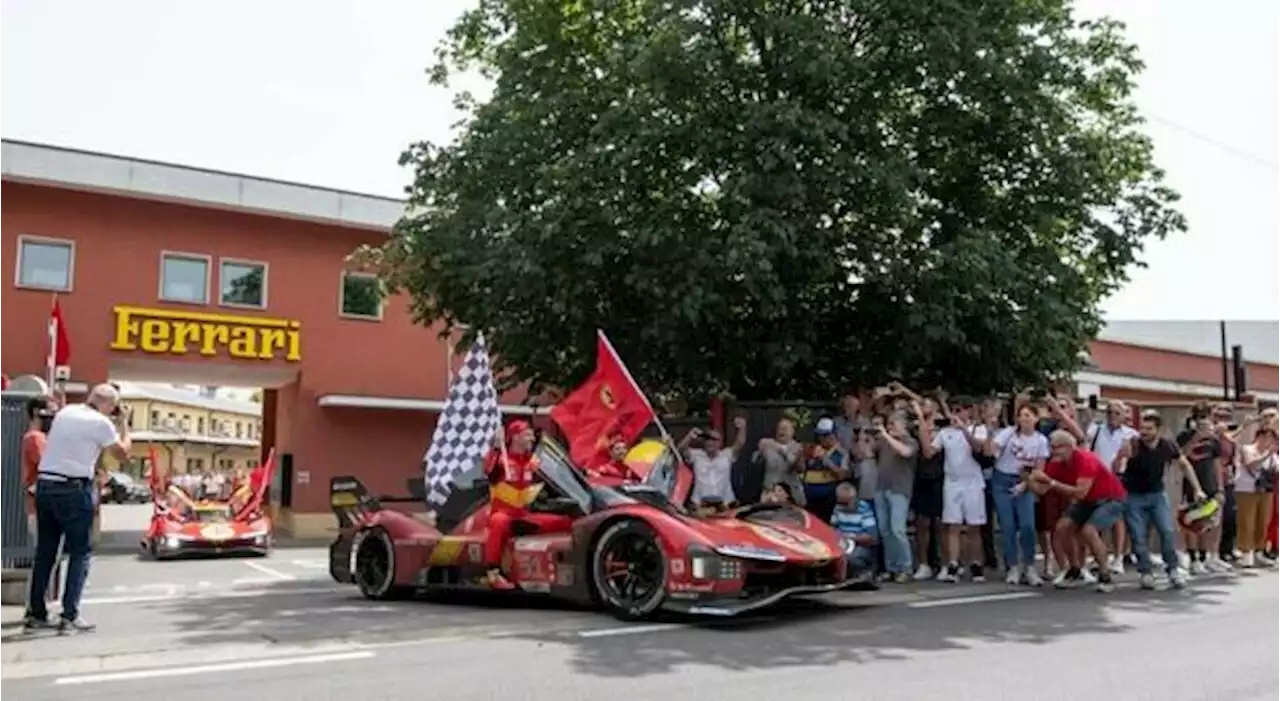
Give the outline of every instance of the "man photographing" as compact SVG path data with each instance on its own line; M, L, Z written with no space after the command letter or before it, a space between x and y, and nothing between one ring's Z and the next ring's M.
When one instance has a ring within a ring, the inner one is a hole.
M45 595L58 557L60 542L64 539L69 561L62 601L62 612L56 627L60 634L91 631L95 628L80 617L78 607L88 572L94 511L95 469L103 450L121 462L127 461L130 447L128 412L120 410L118 389L108 384L100 384L92 389L84 403L67 406L56 414L47 435L46 446L37 468L36 491L37 544L23 631L56 626L49 623Z

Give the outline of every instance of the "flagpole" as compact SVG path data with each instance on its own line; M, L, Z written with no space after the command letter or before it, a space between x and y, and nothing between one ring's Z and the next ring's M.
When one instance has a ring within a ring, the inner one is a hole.
M663 439L675 450L675 442L657 414L647 396L638 384L627 366L622 360L602 329L597 329L598 338L606 347L616 363L620 367L635 391L644 401L653 418L654 422L657 426Z

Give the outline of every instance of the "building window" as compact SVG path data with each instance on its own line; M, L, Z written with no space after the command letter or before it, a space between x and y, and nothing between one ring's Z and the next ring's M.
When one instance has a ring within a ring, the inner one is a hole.
M203 458L187 458L187 470L189 474L203 470L204 464Z
M235 425L235 437L238 439L243 439L244 435L243 427L243 423L238 421Z
M267 267L265 263L227 259L220 260L219 280L220 288L219 304L230 306L256 308L265 308L267 304Z
M58 291L69 291L72 287L74 259L74 244L70 241L20 236L18 242L17 268L15 283L18 287L44 289Z
M150 422L148 426L149 430L157 430L160 426L160 413L153 409L150 413Z
M202 417L197 417L197 435L204 435L205 431L205 419Z
M385 296L382 285L376 276L364 273L344 272L341 280L340 301L340 315L344 317L371 320L381 320Z
M192 254L163 253L161 263L160 286L160 299L165 301L204 304L208 302L210 262L209 257Z
M255 424L250 422L247 426L247 438L251 440L255 438Z

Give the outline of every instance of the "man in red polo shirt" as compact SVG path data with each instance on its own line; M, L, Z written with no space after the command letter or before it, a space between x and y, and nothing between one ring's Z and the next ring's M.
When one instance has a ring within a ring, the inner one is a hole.
M1085 543L1098 565L1097 587L1100 592L1114 591L1114 585L1108 565L1108 550L1100 535L1124 517L1127 494L1119 478L1092 452L1078 447L1075 437L1065 430L1053 431L1050 437L1052 452L1050 460L1043 469L1032 472L1027 481L1014 488L1019 491L1027 485L1038 495L1054 493L1072 502L1054 528L1053 547L1059 566L1063 571L1053 584L1061 589L1089 582L1092 578L1084 572L1079 549L1075 545L1078 538Z

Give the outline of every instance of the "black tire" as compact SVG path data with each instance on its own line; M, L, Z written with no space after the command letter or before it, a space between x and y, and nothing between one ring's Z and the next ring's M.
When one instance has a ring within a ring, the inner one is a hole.
M352 575L363 596L371 600L383 600L402 599L412 594L412 588L400 586L395 583L395 550L391 537L384 528L372 528L357 533L355 565Z
M596 540L591 551L591 578L593 592L597 600L613 615L621 620L632 621L646 619L659 610L666 597L668 562L657 535L649 525L639 520L627 519L610 524ZM626 571L618 571L617 567L624 567Z

